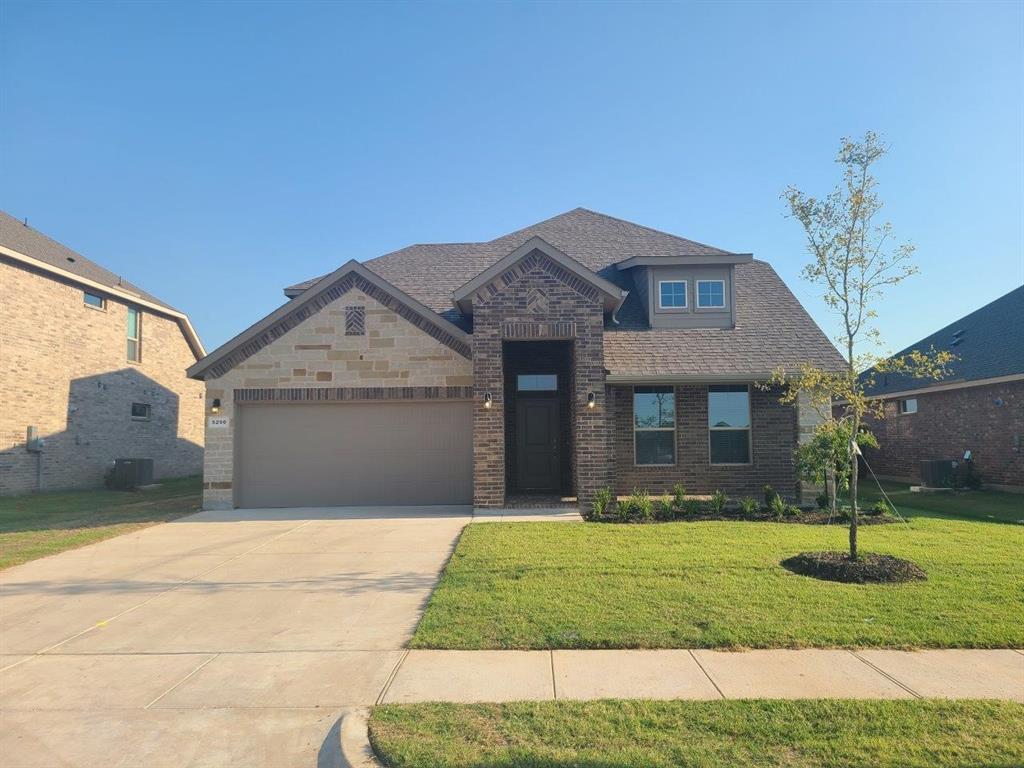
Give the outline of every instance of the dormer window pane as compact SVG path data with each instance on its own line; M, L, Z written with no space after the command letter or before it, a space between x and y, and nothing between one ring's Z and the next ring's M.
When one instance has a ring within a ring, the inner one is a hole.
M702 280L697 282L698 307L704 308L725 307L724 294L724 281L716 280L706 281Z
M659 284L659 306L662 308L686 308L687 304L686 297L686 281L661 281Z

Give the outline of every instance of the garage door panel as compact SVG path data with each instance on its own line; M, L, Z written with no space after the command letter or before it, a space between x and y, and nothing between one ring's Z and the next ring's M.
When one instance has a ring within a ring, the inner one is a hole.
M240 407L236 422L236 474L240 507L467 504L472 502L472 405L467 402L409 403L247 404Z

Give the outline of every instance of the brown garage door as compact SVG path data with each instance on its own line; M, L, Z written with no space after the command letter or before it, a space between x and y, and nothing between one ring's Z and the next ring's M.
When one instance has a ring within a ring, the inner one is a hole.
M417 403L373 403L247 404L238 408L235 427L237 502L242 508L315 506L471 504L472 500L472 404L467 402Z

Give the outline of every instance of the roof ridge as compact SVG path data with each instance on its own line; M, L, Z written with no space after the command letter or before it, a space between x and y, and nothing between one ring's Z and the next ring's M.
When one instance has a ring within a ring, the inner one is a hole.
M583 207L579 207L569 212L580 211L590 214L633 226L645 230L706 248L718 251L725 254L735 255L736 252L729 251L698 241L669 232L628 220Z

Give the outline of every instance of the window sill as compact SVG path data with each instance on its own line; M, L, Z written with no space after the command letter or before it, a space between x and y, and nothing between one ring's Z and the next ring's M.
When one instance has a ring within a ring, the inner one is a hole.
M107 313L107 310L106 306L99 307L83 302L83 307L95 311Z
M750 468L754 467L753 462L735 463L719 463L709 462L709 467L720 467L743 468Z
M642 464L634 463L634 467L639 468L673 468L677 466L677 463L665 464Z

